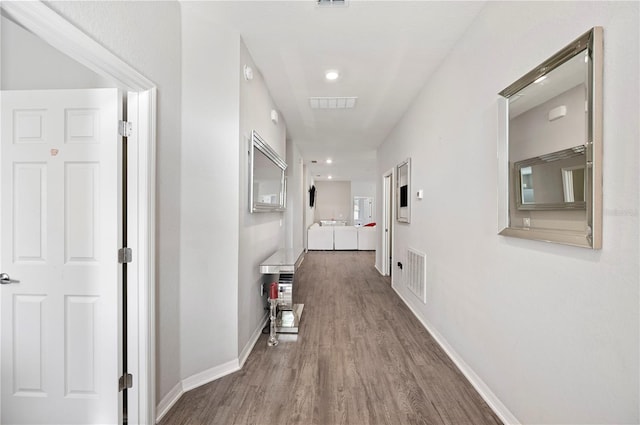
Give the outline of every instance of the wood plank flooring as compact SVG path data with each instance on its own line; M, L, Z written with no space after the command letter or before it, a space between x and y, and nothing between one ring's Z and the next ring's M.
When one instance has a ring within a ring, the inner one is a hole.
M455 366L374 267L374 252L308 252L295 278L294 302L305 304L300 330L296 341L283 341L275 348L266 347L267 335L262 335L242 370L184 394L162 421L161 425L245 424L255 425L286 424L290 425L443 424L501 424L499 420Z

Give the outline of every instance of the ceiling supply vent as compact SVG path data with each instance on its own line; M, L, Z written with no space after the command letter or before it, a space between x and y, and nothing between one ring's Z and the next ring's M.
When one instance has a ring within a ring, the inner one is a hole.
M309 99L310 105L312 109L351 109L355 107L357 99L357 97L310 97Z
M343 7L348 5L348 0L316 0L316 2L317 6L322 7Z

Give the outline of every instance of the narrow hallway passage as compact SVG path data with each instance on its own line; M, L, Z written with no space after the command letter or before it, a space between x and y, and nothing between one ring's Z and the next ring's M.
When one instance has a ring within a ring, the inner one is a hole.
M316 425L352 424L430 424L500 424L499 420L437 344L374 267L374 252L308 252L296 276L295 302L305 304L298 341L291 341L291 336L281 338L280 344L273 349L266 346L267 335L262 335L242 370L184 394L162 421L160 425L248 424L255 425L283 424Z

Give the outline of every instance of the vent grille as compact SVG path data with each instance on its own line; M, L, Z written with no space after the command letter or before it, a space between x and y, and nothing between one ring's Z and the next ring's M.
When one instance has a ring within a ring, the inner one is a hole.
M357 99L357 97L310 97L309 99L310 105L312 109L351 109L355 107Z
M331 7L340 6L342 7L347 6L348 1L346 0L316 0L316 4L321 7Z
M406 283L409 289L413 292L416 297L426 304L426 255L409 247L408 251L407 272Z

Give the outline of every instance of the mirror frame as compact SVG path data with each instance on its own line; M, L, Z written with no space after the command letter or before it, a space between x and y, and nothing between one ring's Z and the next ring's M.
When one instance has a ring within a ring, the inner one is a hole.
M595 249L602 249L602 174L603 68L603 27L594 27L499 93L498 110L498 227L500 235L564 244ZM510 196L516 196L514 175L510 172L509 149L509 98L536 80L552 71L576 55L587 50L588 56L586 133L585 148L586 163L585 172L586 185L585 194L586 216L587 226L584 232L566 229L546 229L531 227L512 227L510 221Z
M406 223L410 223L411 213L411 167L410 165L411 161L409 157L404 161L396 166L396 188L397 192L396 201L396 218L398 222ZM406 171L407 179L407 188L406 199L407 205L404 207L401 206L401 189L400 180L401 172Z
M279 155L262 139L255 129L252 133L252 140L250 153L249 176L249 205L251 213L262 212L281 212L286 210L286 181L285 172L287 165L285 161L281 159ZM261 151L268 159L272 161L274 165L280 169L280 187L278 204L264 203L254 201L254 174L255 148Z

